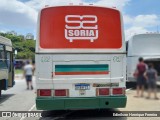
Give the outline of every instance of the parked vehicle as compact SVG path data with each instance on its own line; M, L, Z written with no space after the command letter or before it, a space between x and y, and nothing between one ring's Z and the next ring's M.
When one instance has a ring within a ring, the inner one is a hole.
M160 34L158 33L148 33L146 34L139 34L135 35L128 41L127 64L127 71L128 81L135 81L134 77L133 75L136 69L136 64L137 66L138 62L139 57L143 57L146 64L148 63L152 63L160 76L160 46L159 48L160 42Z
M3 37L1 35L0 37L0 95L1 97L1 92L2 90L6 90L11 87L13 87L15 83L14 80L14 72L13 57L13 50L11 40Z
M24 65L25 61L23 60L16 60L15 59L14 64L15 69L22 69Z

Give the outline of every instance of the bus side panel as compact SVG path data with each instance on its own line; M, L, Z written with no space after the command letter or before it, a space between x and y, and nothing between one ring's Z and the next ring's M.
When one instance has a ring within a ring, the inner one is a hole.
M7 51L7 57L8 71L9 71L8 74L9 78L8 76L8 87L13 87L15 85L14 76L14 70L13 57L13 52L9 51ZM10 48L11 50L13 49L11 48Z
M8 79L8 70L6 69L0 69L0 80L4 79Z
M13 77L14 79L13 75L14 77L13 61L13 53L12 44L11 40L4 37L0 36L0 90L6 90L10 87L14 87L13 86L15 83Z
M0 90L7 90L8 86L8 70L6 69L0 69Z

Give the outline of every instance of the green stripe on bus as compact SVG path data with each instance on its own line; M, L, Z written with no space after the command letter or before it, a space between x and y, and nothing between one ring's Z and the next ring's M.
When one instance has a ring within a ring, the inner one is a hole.
M88 71L89 72L94 71L92 72L97 71L109 71L107 69L103 68L98 68L100 69L94 68L58 68L60 69L56 69L55 72L83 72Z
M87 65L55 65L56 68L65 68L63 67L68 68L104 68L108 67L108 64L103 64L95 65L87 64L89 65L85 64Z
M108 71L109 69L108 65L106 64L101 65L103 64L99 65L55 65L55 72L82 72L86 71L90 72L95 71Z

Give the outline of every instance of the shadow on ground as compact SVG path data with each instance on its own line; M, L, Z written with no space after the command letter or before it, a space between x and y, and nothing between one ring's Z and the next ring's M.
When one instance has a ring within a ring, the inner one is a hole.
M133 88L131 89L136 89L136 87L137 83L135 82L126 82L126 89ZM148 87L148 84L146 82L145 84L145 89L149 88ZM160 89L160 84L157 84L157 88Z
M99 110L72 110L64 111L66 110L56 111L43 111L42 114L43 117L38 120L73 120L71 119L76 120L107 120L105 119L114 120L125 120L128 118L124 117L113 117L113 113L121 113L121 112L117 110L119 109L103 109Z
M0 105L4 102L11 97L15 95L16 94L2 94L0 98Z

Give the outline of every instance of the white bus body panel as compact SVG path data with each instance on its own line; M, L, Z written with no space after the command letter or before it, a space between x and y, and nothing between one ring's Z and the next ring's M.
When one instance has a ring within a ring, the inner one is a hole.
M137 80L133 77L133 75L136 69L136 67L138 63L138 59L141 57L143 57L144 60L153 59L160 59L160 34L138 34L140 35L136 35L131 38L128 42L128 47L127 64L127 75L128 81L133 81Z
M36 79L37 89L69 89L69 97L82 97L82 96L79 95L79 90L75 90L75 84L78 83L86 83L90 84L90 90L86 90L86 94L83 97L91 97L96 96L96 87L92 87L94 83L98 84L117 83L120 85L117 87L124 87L126 86L125 81L126 83L126 68L123 66L126 66L126 55L124 54L36 54L36 64L37 68L36 73ZM109 74L105 75L56 75L58 76L54 75L53 76L52 78L52 72L54 72L54 66L58 64L63 65L74 65L79 64L83 65L88 64L96 65L101 64L108 64L109 66ZM48 60L45 63L44 60ZM114 58L116 57L117 59Z

